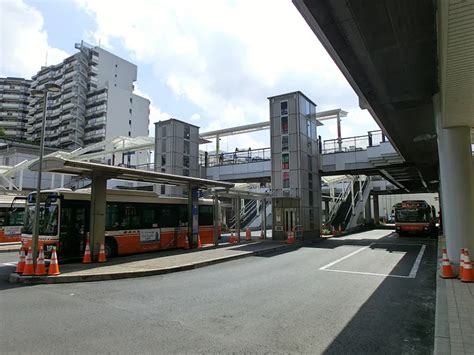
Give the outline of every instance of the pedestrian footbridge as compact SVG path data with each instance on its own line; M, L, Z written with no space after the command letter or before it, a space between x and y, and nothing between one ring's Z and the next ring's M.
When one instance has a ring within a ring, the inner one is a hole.
M370 131L367 135L327 140L320 142L319 146L321 154L321 170L323 176L334 175L381 175L400 189L410 191L408 182L421 180L418 172L411 164L407 163L395 148L386 138L381 131ZM271 153L269 147L260 149L222 153L218 155L212 154L201 157L201 168L207 179L238 182L263 182L270 181L271 173Z

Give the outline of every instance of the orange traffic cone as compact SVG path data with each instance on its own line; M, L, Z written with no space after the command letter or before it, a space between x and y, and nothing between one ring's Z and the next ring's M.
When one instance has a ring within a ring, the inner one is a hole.
M249 228L246 228L246 234L245 239L246 241L250 241L252 240L251 237L251 232Z
M28 253L26 259L26 263L23 272L23 276L29 276L34 275L34 271L33 258L31 246L28 250Z
M464 248L461 248L460 251L460 263L458 277L460 279L462 279L462 277L464 270L464 257L465 259L464 252Z
M231 236L230 236L228 241L230 242L228 243L234 244L236 242L235 239L233 232L231 232Z
M90 244L89 239L87 239L86 244L85 250L82 263L85 264L91 263L92 259L91 261Z
M198 249L202 249L202 245L200 235L198 234L197 240L198 238L198 243L197 247Z
M184 240L185 238L184 249L186 250L190 249L189 241L188 236L185 236Z
M41 245L40 249L35 272L35 275L38 276L46 275L46 269L44 255L44 251L42 246Z
M289 244L293 244L295 242L294 235L292 231L290 231L288 235L286 243Z
M101 243L100 246L98 261L100 263L106 262L107 261L106 258L104 243Z
M463 282L474 282L474 274L471 263L468 250L466 248L464 251L465 258L464 259L464 269L463 274L461 280Z
M16 272L19 273L23 273L25 266L25 252L24 248L20 248L19 261L16 268Z
M56 250L56 246L53 246L52 254L51 257L51 261L49 266L48 275L51 276L58 275L60 274L59 267Z
M440 272L440 277L443 278L455 278L451 265L447 256L447 253L446 248L443 248L442 251L442 264Z

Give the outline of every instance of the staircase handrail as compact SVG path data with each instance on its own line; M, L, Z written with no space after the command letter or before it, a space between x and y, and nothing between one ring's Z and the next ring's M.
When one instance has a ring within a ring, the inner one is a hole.
M328 218L328 222L333 220L340 206L347 198L351 191L351 184L348 184L348 185L344 191L338 195L330 211Z

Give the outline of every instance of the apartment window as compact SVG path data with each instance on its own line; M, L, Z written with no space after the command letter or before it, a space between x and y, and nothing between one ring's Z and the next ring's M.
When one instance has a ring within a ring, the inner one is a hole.
M161 170L162 173L166 173L166 168L164 167L162 167Z
M130 107L129 112L131 115L132 113L132 109Z
M130 121L129 119L129 125L133 124L132 123L131 119Z
M130 99L130 103L132 104L133 103L133 99L131 97Z
M183 155L183 166L189 168L190 160L189 156L185 155Z
M309 194L309 204L312 208L314 202L313 199L313 191L310 191Z
M307 156L308 160L308 171L312 172L313 170L312 157L309 155Z
M115 74L115 78L117 78L117 74Z
M118 64L115 64L116 69L118 66Z
M288 141L288 136L282 136L282 151L288 151L288 144L289 146Z
M184 142L184 149L183 153L186 154L190 154L190 142L186 140Z
M161 164L162 166L166 165L166 154L162 154L161 157Z
M190 127L189 125L185 125L184 128L184 139L190 139Z
M161 194L164 195L165 193L165 188L166 186L165 185L161 185Z
M313 189L313 177L312 173L308 173L308 187L310 190Z
M166 152L166 139L162 139L161 150L162 152Z
M131 133L132 132L128 131L128 136L131 137Z
M283 101L280 103L281 115L287 115L288 113L288 103L287 101Z
M189 169L184 168L183 171L183 176L189 176Z
M283 116L285 117L281 117L281 134L288 134L288 116Z
M12 113L10 112L7 113L8 116L12 116Z
M289 155L288 153L284 153L283 155L282 153L282 169L287 170L289 169Z
M166 137L167 135L167 133L166 126L163 126L162 129L162 137Z
M282 173L283 187L285 189L291 188L290 187L290 178L289 173L290 172L286 171Z

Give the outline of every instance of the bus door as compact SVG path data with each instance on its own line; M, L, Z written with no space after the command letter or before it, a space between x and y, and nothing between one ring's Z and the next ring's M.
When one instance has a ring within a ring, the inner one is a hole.
M63 201L61 213L60 245L59 255L62 257L82 257L85 248L86 234L89 230L89 209L85 203L75 202Z

